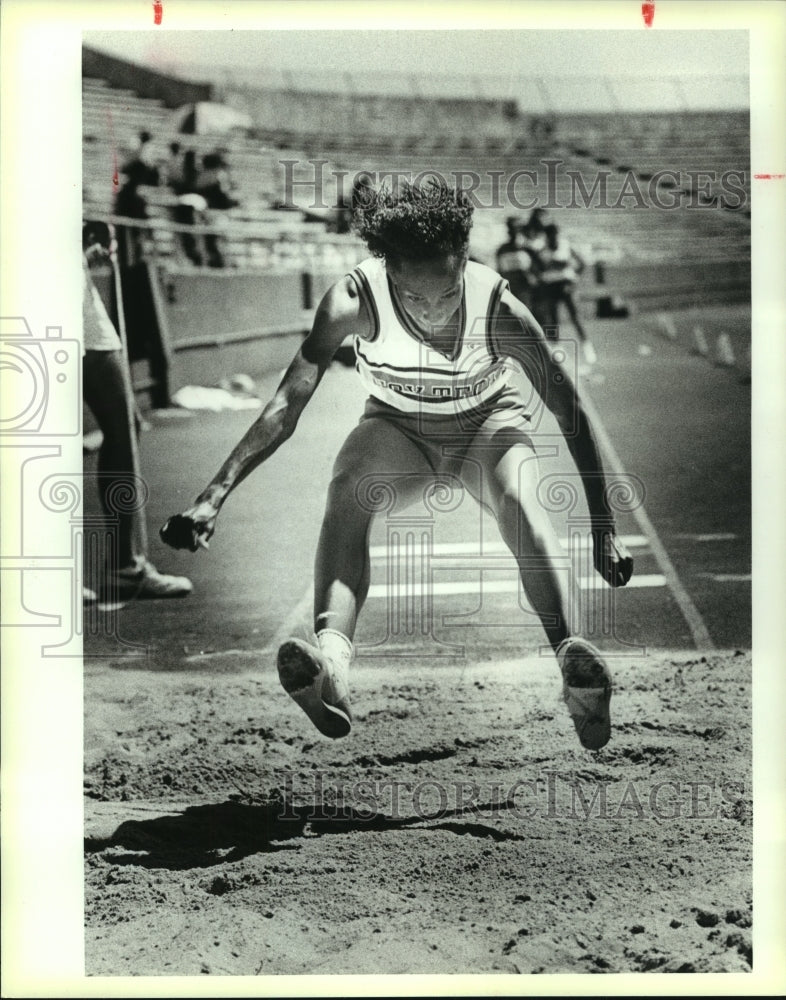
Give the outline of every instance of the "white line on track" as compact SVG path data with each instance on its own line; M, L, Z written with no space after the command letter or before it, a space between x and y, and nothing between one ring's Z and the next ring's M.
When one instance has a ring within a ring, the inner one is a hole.
M399 600L428 596L454 595L468 593L518 593L521 589L521 581L517 578L505 580L483 580L449 581L427 584L402 582L399 586L384 584L372 585L369 590L368 598L395 598ZM626 588L651 588L664 587L668 584L666 578L660 574L633 576ZM598 576L580 578L581 590L609 590L613 589Z
M486 555L480 556L443 557L429 561L431 568L435 571L440 571L450 569L470 571L484 570L493 571L505 570L509 568L516 569L516 564L510 552L506 550L505 555L491 556ZM414 566L416 561L412 560L401 560L405 563L408 562ZM569 565L569 556L564 557L565 565Z
M725 574L701 573L697 575L713 580L715 582L725 583L734 582L752 582L752 574Z
M631 512L641 530L649 539L652 552L681 611L690 629L696 649L709 650L716 648L698 609L682 583L656 531L642 504ZM594 430L605 453L611 472L620 476L625 475L624 467L614 447L588 392L584 390L581 394L581 400L588 413ZM631 586L632 580L626 585Z
M704 542L727 541L736 540L737 535L732 533L716 533L712 534L708 533L704 534L678 534L674 536L677 539L704 543Z
M482 550L477 542L436 543L431 550L431 555L435 557L464 555L474 558L480 558L499 554L510 555L510 550L504 543L496 541L483 545ZM642 548L649 546L649 539L644 535L627 535L621 537L622 542L629 548ZM386 558L391 554L389 546L385 545L376 545L370 547L370 555L372 559L379 559ZM562 538L561 543L564 549L570 547L568 538ZM584 537L581 541L582 547L589 547L589 539ZM438 561L440 566L444 565L445 561L439 557Z

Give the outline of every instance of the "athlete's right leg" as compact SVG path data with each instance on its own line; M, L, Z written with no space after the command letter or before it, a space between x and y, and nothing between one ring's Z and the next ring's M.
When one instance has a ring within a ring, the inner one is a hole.
M368 538L375 510L407 505L434 481L433 469L420 449L394 423L375 417L360 422L345 442L335 462L316 556L314 622L317 646L295 639L285 642L278 651L278 672L283 687L323 734L334 738L348 735L351 727L347 674L353 651L352 643L357 617L367 595L369 582Z
M489 419L466 452L460 472L462 482L472 496L495 516L502 538L518 563L521 581L532 608L539 619L547 638L555 651L565 639L571 636L577 619L578 591L575 581L565 572L563 551L551 520L537 497L540 477L536 452L526 432L512 424L494 429L494 421Z
M434 470L418 447L394 423L375 417L363 421L352 431L340 451L334 466L316 557L314 615L315 632L327 627L353 638L358 614L367 596L369 582L368 538L375 511L390 505L400 510L422 495L435 476Z

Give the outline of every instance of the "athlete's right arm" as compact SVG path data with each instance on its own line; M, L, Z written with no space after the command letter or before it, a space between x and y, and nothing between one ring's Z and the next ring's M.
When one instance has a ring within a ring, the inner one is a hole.
M318 307L311 331L295 355L275 393L258 418L235 447L217 473L200 494L191 508L170 518L160 530L161 539L174 548L187 548L194 552L200 547L207 547L207 541L214 532L216 518L224 502L233 489L292 435L302 412L314 393L340 344L348 336L368 334L369 320L352 278L346 276L331 287Z

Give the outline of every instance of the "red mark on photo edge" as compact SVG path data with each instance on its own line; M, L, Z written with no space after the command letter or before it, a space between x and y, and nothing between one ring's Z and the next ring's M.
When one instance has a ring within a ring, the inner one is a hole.
M766 173L764 174L754 174L754 179L782 179L786 178L786 174L772 174Z
M162 21L163 7L161 0L156 0L153 5L154 9L154 25L160 25Z
M652 26L655 12L655 2L643 2L641 8L645 26L648 28Z
M110 135L113 164L113 176L112 178L113 192L119 187L119 176L117 152L115 141L113 123L113 118L111 110L107 110L108 126Z

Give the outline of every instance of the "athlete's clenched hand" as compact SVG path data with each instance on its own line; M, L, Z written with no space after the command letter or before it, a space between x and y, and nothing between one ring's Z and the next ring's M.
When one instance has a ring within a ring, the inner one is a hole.
M210 502L202 502L180 514L173 515L161 528L159 533L162 540L171 547L177 549L188 549L194 553L200 548L209 548L208 542L215 529L215 524L218 512Z
M608 528L593 528L592 533L594 567L607 583L614 587L625 586L632 576L633 570L633 560L628 550L614 531Z

